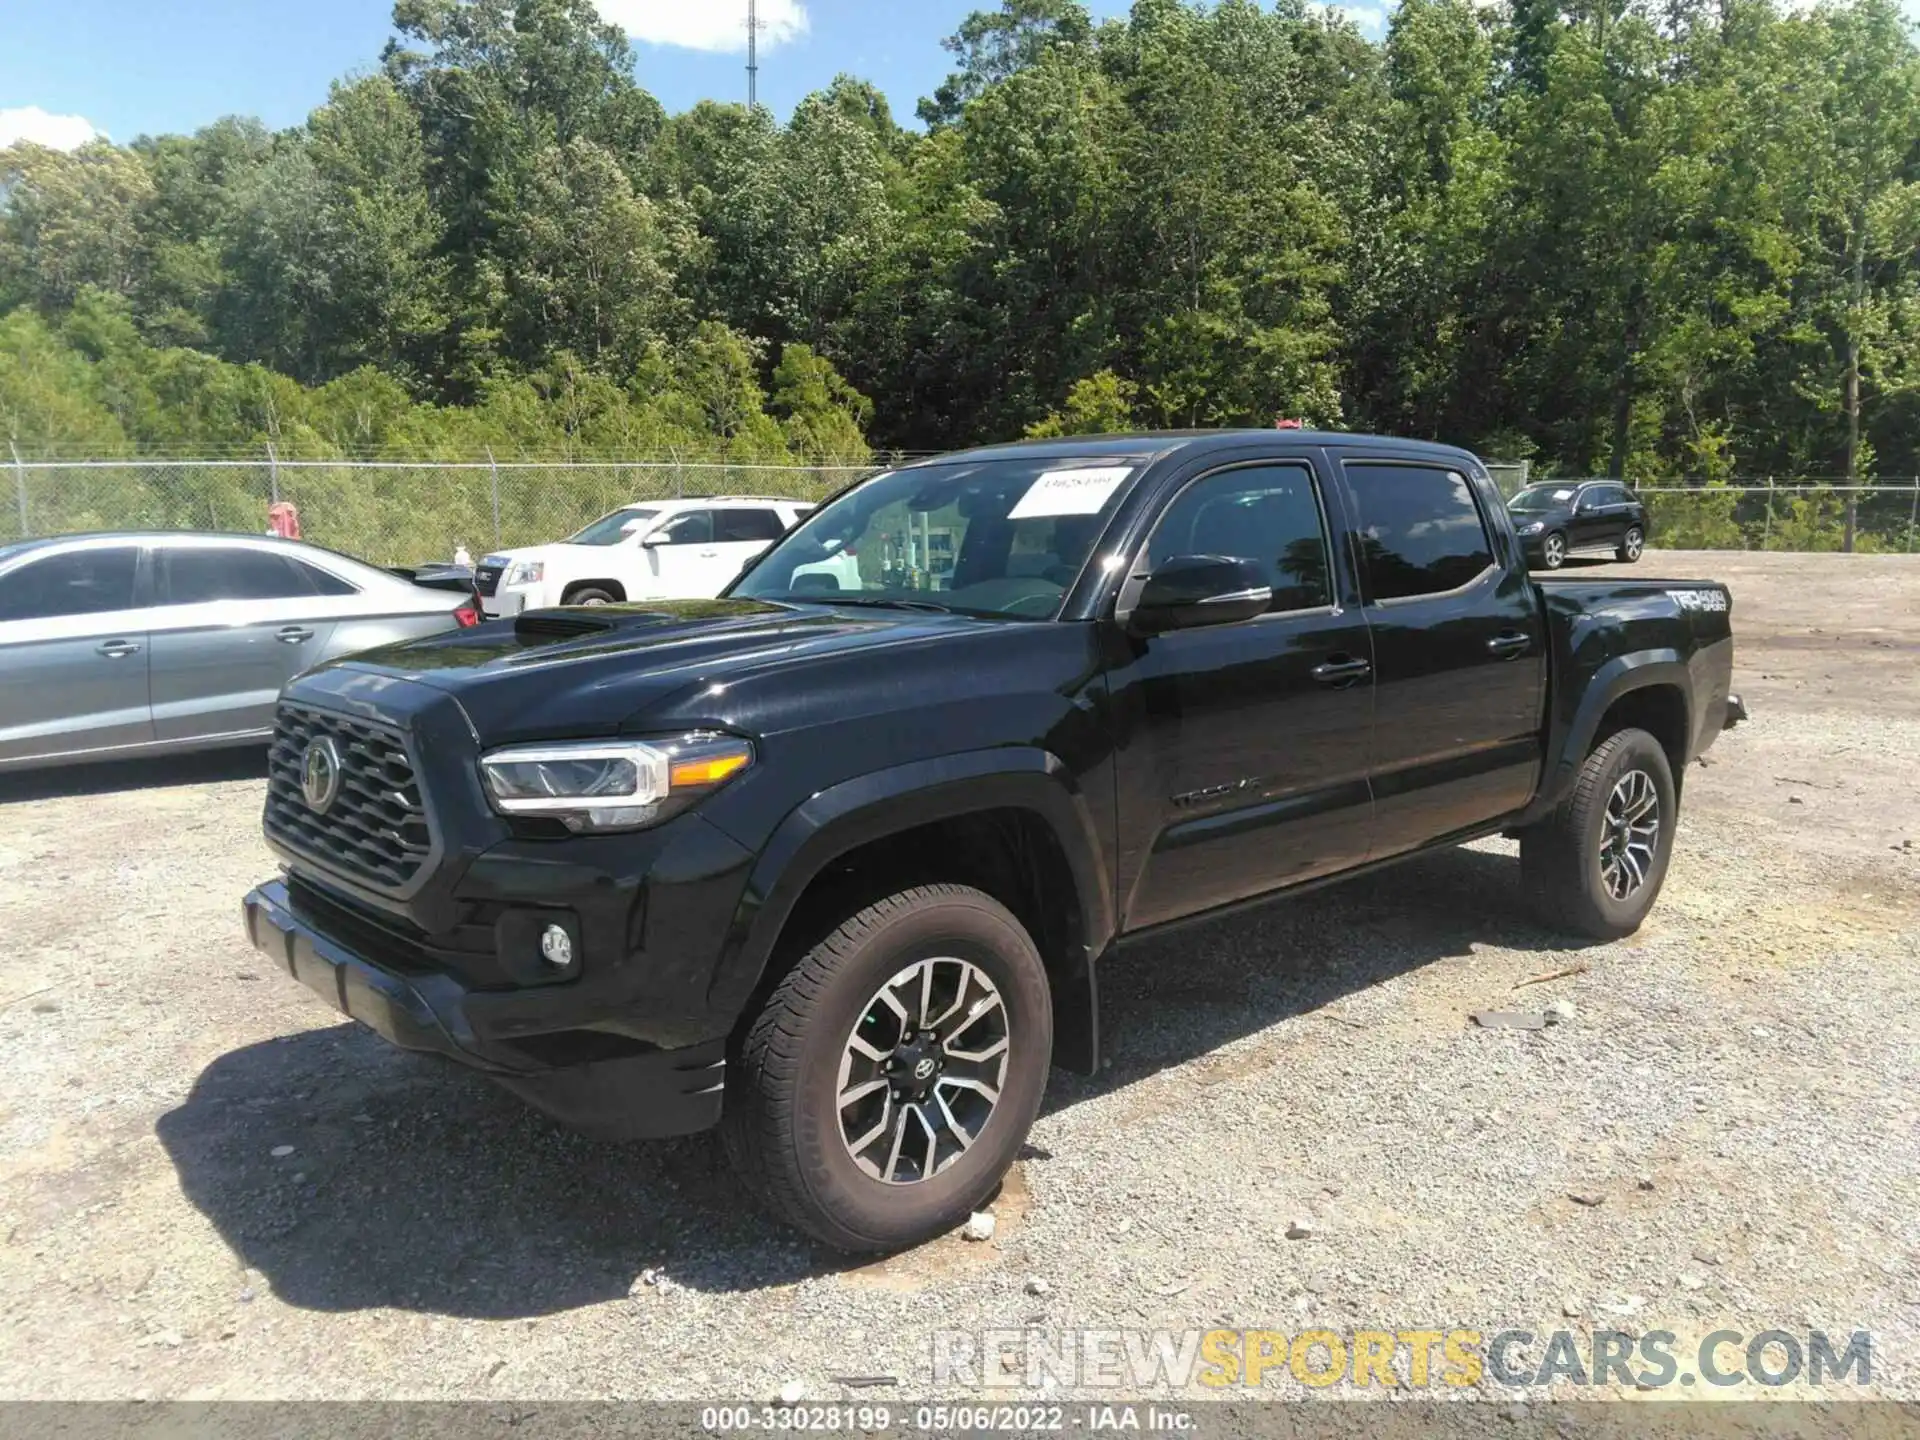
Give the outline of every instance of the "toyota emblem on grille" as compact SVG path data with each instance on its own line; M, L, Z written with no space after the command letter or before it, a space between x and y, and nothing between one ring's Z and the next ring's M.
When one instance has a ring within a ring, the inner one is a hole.
M316 813L325 813L336 801L341 787L343 768L339 750L332 738L324 736L313 741L304 752L301 773L301 790L307 806Z

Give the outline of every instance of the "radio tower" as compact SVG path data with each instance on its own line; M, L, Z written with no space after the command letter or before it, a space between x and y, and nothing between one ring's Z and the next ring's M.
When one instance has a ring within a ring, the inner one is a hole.
M757 35L763 26L757 17L757 0L748 0L746 25L748 38L747 58L748 102L750 110L757 107Z

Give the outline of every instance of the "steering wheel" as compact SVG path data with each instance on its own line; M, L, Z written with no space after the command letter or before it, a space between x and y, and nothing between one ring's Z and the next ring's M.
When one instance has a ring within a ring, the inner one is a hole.
M1000 607L1010 614L1041 616L1049 615L1058 605L1064 590L1057 586L1051 593L1034 591Z

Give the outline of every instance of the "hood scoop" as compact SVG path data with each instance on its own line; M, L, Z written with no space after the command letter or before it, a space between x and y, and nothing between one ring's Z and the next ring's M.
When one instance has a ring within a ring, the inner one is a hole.
M532 639L564 639L604 633L615 628L610 622L587 611L549 609L523 612L514 619L514 632L518 637Z

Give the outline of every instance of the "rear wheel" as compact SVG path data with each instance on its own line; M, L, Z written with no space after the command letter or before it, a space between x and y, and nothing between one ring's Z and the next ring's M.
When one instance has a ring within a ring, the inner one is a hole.
M1616 551L1617 559L1627 563L1637 562L1644 551L1644 531L1637 525L1627 529Z
M730 1157L748 1188L781 1218L834 1247L850 1251L892 1250L916 1244L952 1229L991 1195L1017 1154L1037 1113L1051 1060L1051 999L1042 959L1019 921L992 897L968 886L932 885L907 890L858 911L812 948L782 980L748 1030L729 1078L722 1134Z
M1652 735L1638 728L1615 732L1591 753L1582 767L1570 796L1547 820L1521 833L1521 872L1544 921L1554 927L1604 940L1620 938L1637 930L1659 894L1670 859L1677 816L1677 797L1667 753Z
M1542 540L1541 551L1543 567L1550 570L1561 568L1567 557L1567 543L1565 537L1558 533L1550 533Z

